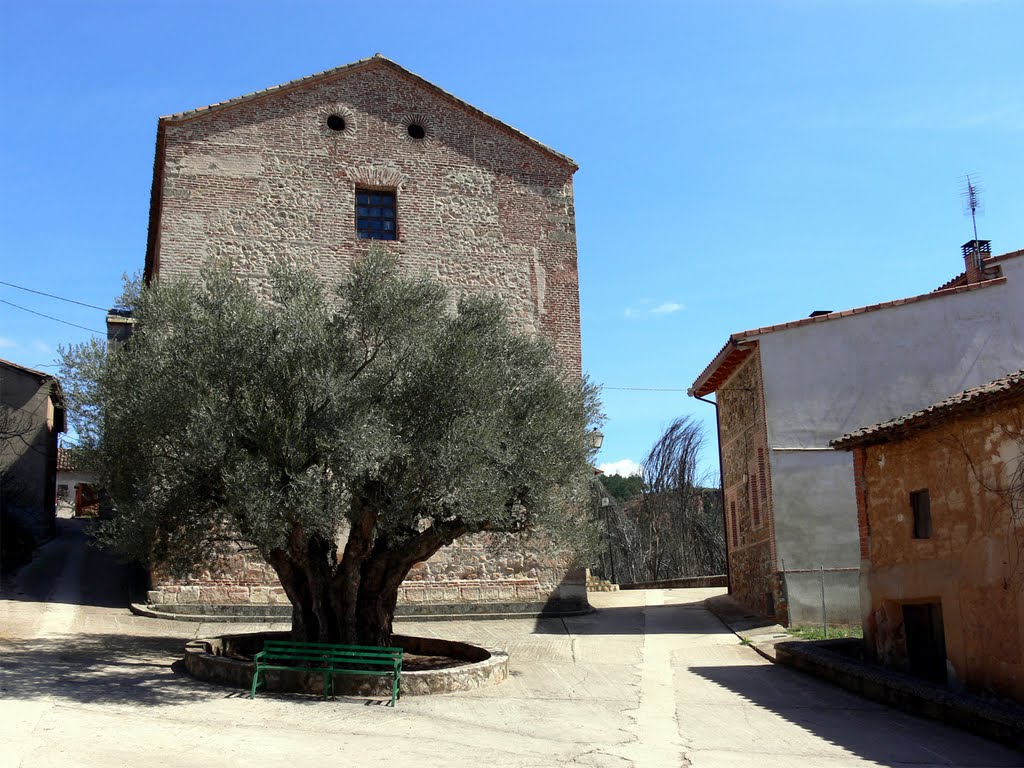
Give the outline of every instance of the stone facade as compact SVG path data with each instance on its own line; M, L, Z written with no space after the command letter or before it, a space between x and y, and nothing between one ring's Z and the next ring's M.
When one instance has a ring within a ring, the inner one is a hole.
M58 433L65 430L63 398L59 384L51 375L0 359L0 443L0 544L5 562L18 562L28 557L33 549L54 535L56 524L56 485Z
M731 592L738 600L769 615L778 615L781 621L786 622L786 604L778 571L775 566L774 525L770 472L767 461L767 435L759 352L756 347L718 389L720 443L722 460L722 478L726 508L726 524Z
M502 297L519 326L550 337L569 375L581 375L580 336L572 161L379 56L203 109L163 118L159 121L146 279L196 279L206 263L228 260L235 272L265 290L270 266L283 263L312 269L328 283L340 282L373 245L394 254L409 273L426 273L452 288L455 297L476 291ZM566 564L529 548L507 547L496 556L480 538L454 544L414 570L401 593L402 602L535 602L586 593L583 574L567 574ZM284 596L268 567L239 551L218 568L179 582L155 573L151 600L157 602L281 602ZM362 239L357 234L356 189L395 195L395 240Z
M862 609L866 648L879 661L900 670L929 674L927 633L914 628L910 612L929 606L936 625L932 640L936 662L933 677L952 686L1024 700L1024 521L1021 516L1024 489L1017 487L1015 498L1006 490L1024 478L1024 371L1016 399L993 408L954 413L910 433L877 436L852 447L858 490L862 567ZM930 522L926 531L916 530L912 494L927 491Z
M340 283L353 262L375 245L396 254L407 271L431 274L460 293L485 292L503 297L520 323L551 337L568 369L580 373L579 303L573 192L574 163L379 56L264 92L160 120L146 277L195 278L208 261L229 260L235 272L263 285L270 265L280 263L311 268L328 283ZM355 189L392 191L397 197L397 240L358 239L355 217ZM345 130L332 130L326 122L331 115L344 118ZM422 140L410 137L409 125L418 125L426 132Z

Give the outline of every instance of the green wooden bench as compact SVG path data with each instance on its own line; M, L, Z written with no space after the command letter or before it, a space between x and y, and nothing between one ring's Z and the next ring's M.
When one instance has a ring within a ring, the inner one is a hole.
M392 677L391 706L394 707L400 695L400 682L403 652L401 648L338 645L280 640L265 640L264 650L253 656L254 672L250 697L254 698L258 687L266 682L265 670L288 670L322 673L324 698L334 693L334 674L364 675ZM261 672L265 674L263 682L259 680Z

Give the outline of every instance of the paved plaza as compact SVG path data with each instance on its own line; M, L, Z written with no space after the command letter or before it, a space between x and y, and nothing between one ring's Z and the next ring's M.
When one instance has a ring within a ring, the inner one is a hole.
M402 699L396 709L357 699L322 700L310 697L264 694L252 702L240 692L197 682L184 674L180 660L185 640L222 633L262 629L273 625L199 624L136 617L127 612L124 571L87 545L79 521L61 521L62 532L6 587L0 613L0 766L145 766L359 766L586 766L596 768L691 766L765 766L821 768L860 765L1023 766L1024 756L958 730L903 714L763 660L703 608L702 601L722 589L629 591L592 595L597 613L573 618L399 623L402 634L445 637L507 648L511 655L512 677L501 685L473 692Z

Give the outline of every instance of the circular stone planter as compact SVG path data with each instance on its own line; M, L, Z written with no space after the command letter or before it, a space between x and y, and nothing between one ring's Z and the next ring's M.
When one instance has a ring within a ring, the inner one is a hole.
M393 635L393 644L411 654L427 656L444 656L466 662L454 667L416 671L403 671L401 679L401 695L423 695L472 690L497 684L508 677L508 654L502 651L449 640ZM265 639L287 639L287 632L264 632L253 634L226 635L210 639L189 641L185 649L184 660L187 671L194 677L204 681L247 690L251 688L254 666L250 656L261 650ZM321 674L296 670L267 670L261 691L301 693L323 695L323 679ZM335 694L344 695L390 697L390 682L388 678L356 675L334 675Z

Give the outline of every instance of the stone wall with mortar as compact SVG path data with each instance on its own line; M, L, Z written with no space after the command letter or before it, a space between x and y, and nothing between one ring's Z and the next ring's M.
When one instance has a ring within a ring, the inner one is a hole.
M196 279L207 262L229 260L233 270L265 292L268 270L275 263L311 268L328 283L338 283L373 244L394 254L409 273L426 273L453 288L453 295L481 292L502 297L519 326L548 336L570 375L581 373L578 283L572 163L431 88L386 60L373 59L334 75L279 89L227 106L161 119L147 270L149 278ZM495 556L484 538L456 542L413 570L401 593L400 602L536 602L572 595L585 601L585 579L554 557L511 545ZM150 602L288 602L270 568L239 552L216 568L179 581L154 572ZM390 241L358 239L355 218L355 188L385 189L396 194L397 240ZM344 118L345 130L331 130L326 121L332 114ZM414 122L426 131L423 139L413 139L407 127Z
M863 522L861 529L865 594L861 596L866 647L875 658L897 669L907 669L909 661L901 607L908 603L940 603L949 685L1024 700L1024 526L1019 518L1014 522L1005 498L989 489L1007 488L1012 473L1022 459L1021 444L1007 432L1024 428L1024 403L990 413L956 418L904 439L859 449L864 452L857 464L863 473L857 501ZM914 538L910 492L923 489L929 491L932 531L929 538Z
M737 600L760 613L778 616L783 623L787 622L786 605L780 586L774 553L774 526L765 414L759 353L756 349L717 390L723 481L726 510L726 524L731 592Z
M338 283L373 243L395 254L408 272L427 272L460 293L483 292L503 297L518 322L551 338L569 370L580 372L579 304L573 188L574 165L432 90L387 61L372 60L360 67L225 107L160 120L163 137L157 158L162 170L153 196L157 215L147 264L152 276L195 279L206 262L229 260L235 272L266 288L268 267L280 263L311 268L328 283ZM397 239L393 241L360 240L355 233L355 188L393 190L397 200ZM344 117L345 130L331 130L326 123L331 114ZM408 125L422 125L424 139L411 138Z

